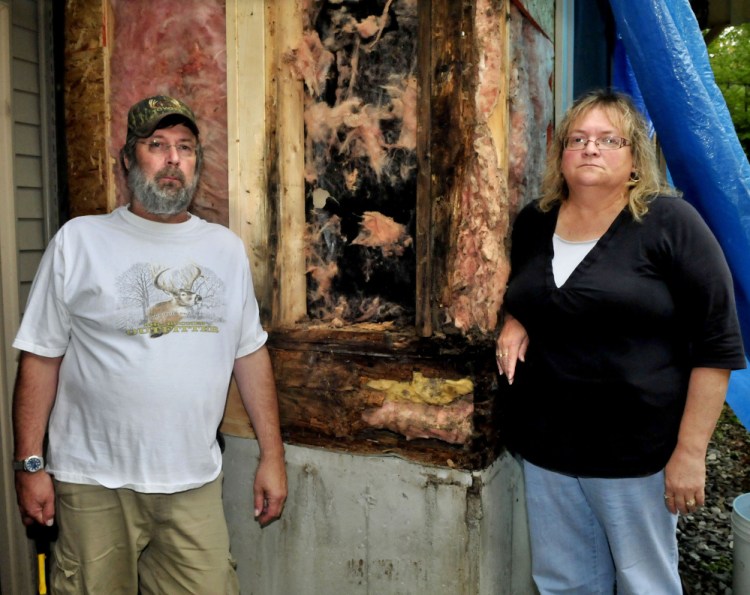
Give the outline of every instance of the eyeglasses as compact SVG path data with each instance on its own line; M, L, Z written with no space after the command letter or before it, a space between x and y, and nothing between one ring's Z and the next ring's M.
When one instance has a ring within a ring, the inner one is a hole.
M630 141L624 138L616 136L606 136L595 139L590 139L583 136L574 135L565 138L563 144L565 149L571 151L579 151L587 147L589 142L593 142L601 150L615 150L630 145Z
M180 157L187 158L195 156L196 152L195 146L184 143L171 144L155 139L150 140L136 141L140 144L146 145L151 154L167 154L173 146Z

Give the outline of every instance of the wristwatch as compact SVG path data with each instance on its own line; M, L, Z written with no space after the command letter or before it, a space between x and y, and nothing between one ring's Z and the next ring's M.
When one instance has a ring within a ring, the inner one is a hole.
M33 455L19 461L13 461L13 469L16 471L25 471L31 473L35 473L44 469L45 464L43 456Z

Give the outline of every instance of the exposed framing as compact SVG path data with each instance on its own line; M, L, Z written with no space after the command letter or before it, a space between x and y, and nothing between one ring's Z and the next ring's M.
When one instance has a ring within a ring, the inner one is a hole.
M463 447L432 443L419 446L393 436L362 439L361 412L373 397L363 386L370 377L410 380L415 369L440 378L472 377L477 385L476 418L483 429L492 425L487 421L493 414L490 384L495 364L490 351L477 343L470 347L458 333L446 337L444 294L450 265L447 249L457 206L456 188L467 174L467 157L473 150L475 80L469 74L477 58L474 40L475 2L457 3L452 0L419 0L417 172L415 326L386 330L323 327L301 323L307 314L304 241L306 222L304 206L304 87L285 62L285 55L302 40L303 17L295 0L229 0L226 9L230 227L242 238L250 258L262 319L271 335L268 345L276 368L283 427L292 442L364 452L391 452L435 464L453 463L466 468L481 468L494 456L494 437ZM496 0L503 57L500 96L487 123L501 170L507 172L508 161L510 26L511 0ZM221 430L231 435L253 438L252 429L236 388L232 385Z
M284 55L302 39L302 17L298 3L290 0L229 0L226 11L228 64L229 192L230 228L242 238L251 260L256 291L264 318L273 329L291 328L307 314L304 244L305 219L304 202L304 152L303 85L284 64ZM444 213L435 210L433 194L441 190L433 186L431 160L431 119L434 67L443 59L430 41L435 35L433 19L437 14L439 20L455 10L442 2L419 0L420 25L419 72L418 173L417 194L415 332L420 337L432 337L439 306L437 277L443 264L432 252L441 230L435 228L435 219L443 219ZM506 80L489 125L497 150L498 164L507 172L508 154L508 78L510 0L502 2L501 36L506 50L503 55ZM277 158L273 172L269 163Z
M431 336L433 332L431 312L432 294L432 287L429 281L433 252L431 238L432 207L429 197L432 193L432 182L429 152L417 150L417 177L416 224L416 274L415 317L416 332L420 336ZM431 109L431 94L423 91L430 88L432 76L428 68L418 68L418 96L417 103L419 114L429 114ZM429 10L430 0L419 0L417 6L420 14L418 38L423 39L432 34L433 25L431 11ZM427 118L417 118L417 147L428 146L432 134L431 120ZM433 62L432 46L427 44L419 44L417 60L420 65L429 64Z
M267 128L266 119L266 42L265 15L267 10L264 0L229 0L226 5L227 71L227 94L229 222L230 228L241 237L250 258L257 298L266 316L271 309L272 287L272 260L268 233L272 219L267 198L266 145Z
M302 37L303 29L301 3L288 1L276 2L269 0L269 30L274 31L268 51L272 61L272 68L269 72L271 82L275 81L276 109L278 116L276 123L276 138L278 161L278 201L277 205L278 235L275 276L278 287L274 297L273 327L282 327L292 325L302 319L307 313L307 286L305 272L306 267L304 246L306 221L305 214L304 159L304 90L302 81L296 79L291 70L284 65L283 54L297 45Z
M511 4L509 0L503 3L501 21L498 25L500 29L500 35L502 46L502 57L501 70L503 74L503 81L500 87L498 99L493 111L488 120L488 125L496 147L497 159L501 171L508 172L509 154L509 138L508 131L510 127L509 115L510 57L510 36L508 28Z
M231 0L226 7L228 68L227 77L229 148L229 200L230 228L241 237L250 255L257 295L263 312L274 328L291 326L305 316L307 311L304 242L305 219L304 202L304 179L300 174L304 169L303 85L284 64L283 54L302 38L302 17L298 2L263 0ZM279 154L277 179L269 180L267 155ZM270 185L276 189L275 204L271 205L266 192Z

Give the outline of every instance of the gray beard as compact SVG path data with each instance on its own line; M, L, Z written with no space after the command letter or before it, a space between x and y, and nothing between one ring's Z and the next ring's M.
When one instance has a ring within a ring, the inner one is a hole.
M134 163L128 173L127 180L128 186L134 197L144 208L148 212L155 215L175 215L186 211L192 200L196 191L199 177L197 173L191 185L175 188L167 186L163 188L158 185L156 180L169 170L165 169L157 172L152 180L147 180L140 167ZM184 181L184 176L179 172L180 179ZM170 175L177 175L173 170Z

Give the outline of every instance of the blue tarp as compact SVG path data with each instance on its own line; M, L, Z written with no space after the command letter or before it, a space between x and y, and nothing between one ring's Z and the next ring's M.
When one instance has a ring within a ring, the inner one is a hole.
M673 182L703 216L721 244L734 277L736 297L744 343L750 351L750 166L737 137L728 109L714 78L703 37L688 0L610 0L618 34L627 55L627 59L663 150ZM750 370L733 373L727 398L730 405L745 426L750 429Z

